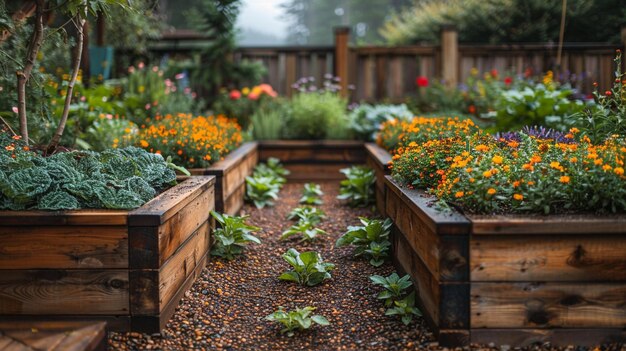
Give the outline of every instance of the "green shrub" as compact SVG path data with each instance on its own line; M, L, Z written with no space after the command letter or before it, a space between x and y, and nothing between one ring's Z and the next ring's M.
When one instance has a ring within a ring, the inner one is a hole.
M377 105L361 104L349 114L350 127L357 139L365 141L373 141L382 123L394 119L405 120L409 120L413 117L413 113L408 108L405 104L397 105L387 105L381 104Z
M231 260L237 255L241 254L247 243L252 242L259 244L262 242L251 233L262 229L245 223L247 216L230 216L226 214L220 214L211 210L211 214L220 225L219 229L214 230L213 235L213 247L210 254Z
M281 329L281 333L286 333L290 337L294 335L294 331L299 330L301 331L310 328L315 323L322 326L326 326L330 324L326 318L320 315L310 315L316 308L308 306L302 309L298 308L290 311L286 311L281 307L273 313L265 317L266 320L282 324L284 328Z
M267 110L261 109L254 112L250 119L252 130L252 135L255 140L276 140L281 139L283 134L282 131L284 123L284 116L285 112L274 109Z
M348 200L348 204L352 207L365 207L375 202L375 188L376 179L374 171L366 167L354 166L350 168L342 169L341 172L346 175L347 179L340 182L340 195L336 197L341 200Z
M320 284L325 280L331 278L331 274L329 272L335 268L335 264L324 262L320 254L314 251L309 251L301 253L292 248L281 256L291 265L293 269L285 272L279 276L279 280L292 281L307 286L314 286Z
M331 92L324 92L322 93L298 93L292 98L290 112L286 121L286 138L291 139L350 139L349 121L346 114L347 106L347 101L338 95Z

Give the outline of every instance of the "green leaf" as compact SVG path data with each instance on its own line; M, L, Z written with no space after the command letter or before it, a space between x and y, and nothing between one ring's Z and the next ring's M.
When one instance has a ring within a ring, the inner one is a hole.
M325 326L329 325L330 324L328 320L324 317L320 315L315 315L311 317L312 321L320 325Z
M298 283L300 282L299 277L297 273L292 271L287 271L289 272L285 272L278 277L280 280L296 282Z

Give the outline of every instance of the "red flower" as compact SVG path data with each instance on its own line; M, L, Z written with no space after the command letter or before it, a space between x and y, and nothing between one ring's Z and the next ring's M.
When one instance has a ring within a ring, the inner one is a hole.
M229 95L229 98L232 100L237 100L241 98L241 92L237 90L232 90Z
M416 85L419 87L426 87L429 85L429 81L427 77L423 76L420 76L416 78Z
M507 86L511 84L512 84L513 80L512 77L507 76L507 77L504 78L504 82L506 86L507 84Z
M498 74L499 74L498 70L494 68L495 69L492 69L490 73L491 73L492 77L496 79L498 78Z
M612 94L612 92L608 90L606 91L605 92L606 97L607 96L611 96Z
M471 114L475 114L476 112L476 107L474 105L470 105L468 108L468 112Z
M532 68L528 67L528 69L527 67L524 73L525 78L528 78L532 76Z

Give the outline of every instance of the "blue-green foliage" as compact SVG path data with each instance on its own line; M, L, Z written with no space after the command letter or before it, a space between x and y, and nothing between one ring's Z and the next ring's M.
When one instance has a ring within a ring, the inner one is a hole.
M0 209L19 210L29 209L62 210L85 208L131 209L139 207L151 199L159 192L176 183L176 175L161 155L149 153L142 149L133 147L122 149L109 150L99 153L88 151L78 151L58 153L49 157L43 157L38 153L24 150L24 145L18 140L14 140L5 132L0 129Z

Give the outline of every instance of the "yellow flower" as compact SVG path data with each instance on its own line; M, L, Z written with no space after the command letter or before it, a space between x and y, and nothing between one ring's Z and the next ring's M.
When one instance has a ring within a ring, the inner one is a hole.
M565 184L570 182L570 177L568 176L561 176L559 180L560 182Z
M492 158L492 162L496 164L502 164L503 160L502 156L496 155Z
M249 87L245 87L241 89L241 93L244 95L248 95L250 93L250 89Z
M518 201L522 201L524 198L522 194L515 194L514 193L513 198Z
M489 195L493 195L497 192L496 189L492 188L489 188L487 192Z

